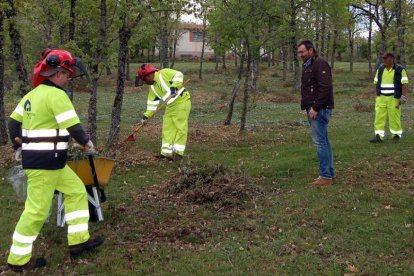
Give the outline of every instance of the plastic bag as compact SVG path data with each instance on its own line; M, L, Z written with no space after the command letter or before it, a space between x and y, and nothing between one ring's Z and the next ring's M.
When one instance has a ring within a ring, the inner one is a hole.
M17 165L19 166L12 167L8 172L7 178L6 178L8 181L12 186L16 194L19 201L25 201L27 196L27 177L21 165Z

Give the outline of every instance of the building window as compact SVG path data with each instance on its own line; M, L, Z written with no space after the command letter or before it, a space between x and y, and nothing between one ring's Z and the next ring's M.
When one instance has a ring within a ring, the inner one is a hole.
M202 42L203 40L203 32L201 31L191 31L190 34L190 42Z

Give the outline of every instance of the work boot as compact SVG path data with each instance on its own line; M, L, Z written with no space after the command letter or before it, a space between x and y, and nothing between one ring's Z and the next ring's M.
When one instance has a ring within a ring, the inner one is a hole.
M102 237L98 236L92 239L91 238L87 241L83 243L69 246L69 249L71 257L77 257L83 254L84 252L92 250L96 248L101 245L104 241Z
M324 187L329 186L333 184L333 179L329 178L320 177L318 178L313 182L309 184L310 186L319 187Z
M8 264L9 271L10 270L16 272L20 272L32 270L46 266L46 260L42 257L38 257L40 258L32 259L27 263L23 265L16 265Z
M157 159L162 160L173 161L173 157L171 156L167 156L160 154L153 156Z
M395 143L399 143L400 141L400 136L398 135L394 135L393 138L393 142Z
M173 157L173 161L181 161L183 158L183 156L179 154L175 153L174 153Z
M371 140L370 139L370 143L379 143L383 142L383 141L379 134L376 134L374 138Z

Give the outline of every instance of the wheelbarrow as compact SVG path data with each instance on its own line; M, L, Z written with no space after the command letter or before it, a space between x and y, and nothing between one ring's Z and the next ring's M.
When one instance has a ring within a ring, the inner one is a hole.
M101 157L94 157L90 154L87 158L67 161L68 166L76 173L85 185L88 193L88 200L90 216L90 221L104 221L101 204L107 200L103 188L109 184L109 180L115 163L115 160ZM63 195L59 191L58 195L57 212L57 227L64 227L65 221Z

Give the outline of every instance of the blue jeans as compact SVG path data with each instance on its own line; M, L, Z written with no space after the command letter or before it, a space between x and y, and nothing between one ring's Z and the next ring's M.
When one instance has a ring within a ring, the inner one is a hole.
M320 164L320 171L319 176L326 178L331 178L335 177L335 174L333 166L333 154L331 146L329 141L328 134L328 129L327 129L329 121L332 115L332 109L320 109L315 120L308 119L310 125L312 130L312 142L316 147L319 160ZM308 114L310 109L310 108L306 110Z

